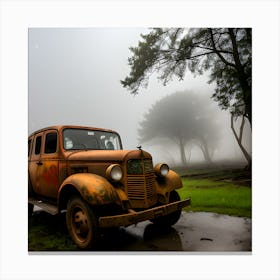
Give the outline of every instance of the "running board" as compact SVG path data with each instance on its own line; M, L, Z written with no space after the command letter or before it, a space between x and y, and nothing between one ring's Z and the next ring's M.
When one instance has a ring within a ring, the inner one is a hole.
M59 213L58 208L58 207L54 205L47 202L43 202L42 200L39 200L35 198L29 197L28 199L28 203L32 204L37 206L46 212L52 215L55 215Z

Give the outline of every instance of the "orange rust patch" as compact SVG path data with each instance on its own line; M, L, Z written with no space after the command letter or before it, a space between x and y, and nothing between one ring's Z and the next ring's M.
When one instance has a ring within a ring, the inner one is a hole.
M42 176L44 181L48 184L49 184L53 185L58 184L58 171L56 166L54 165L53 165L45 169L44 170Z

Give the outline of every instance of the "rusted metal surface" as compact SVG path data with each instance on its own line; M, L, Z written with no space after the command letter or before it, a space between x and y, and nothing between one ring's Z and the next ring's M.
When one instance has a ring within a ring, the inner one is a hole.
M152 174L138 175L131 175L127 176L127 182L126 186L128 197L131 203L132 207L137 208L147 208L155 204L157 200L157 195L155 183L155 178L154 174L150 173Z
M87 151L78 151L72 154L70 153L72 152L66 152L71 155L67 158L70 162L79 161L83 162L84 161L88 162L90 160L106 162L107 161L111 162L113 161L122 162L126 159L137 158L144 156L146 158L151 158L151 156L149 153L145 152L143 154L138 150L89 150Z
M110 227L127 226L132 224L136 224L142 221L148 220L164 216L173 212L181 209L189 205L190 205L191 200L190 199L186 199L186 200L179 201L156 207L146 210L120 215L101 217L99 219L99 226L104 228L105 227Z
M58 196L60 195L64 187L68 185L74 186L85 200L92 205L98 205L107 204L119 201L120 199L116 190L106 179L100 176L95 174L85 173L78 173L80 174L75 174L68 177L64 182L60 188Z
M157 177L155 184L156 187L156 191L160 198L160 201L163 203L168 203L169 199L169 195L171 191L175 189L182 188L182 182L180 176L175 172L171 170L170 170L168 174L165 178Z

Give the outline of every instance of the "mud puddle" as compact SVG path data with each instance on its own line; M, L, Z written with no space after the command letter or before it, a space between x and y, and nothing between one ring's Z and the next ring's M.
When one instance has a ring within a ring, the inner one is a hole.
M110 251L187 251L212 252L251 251L251 219L245 218L234 217L212 213L199 212L195 213L189 212L183 212L180 219L177 224L170 228L164 230L157 227L149 222L144 222L131 226L104 233L101 243L101 250Z

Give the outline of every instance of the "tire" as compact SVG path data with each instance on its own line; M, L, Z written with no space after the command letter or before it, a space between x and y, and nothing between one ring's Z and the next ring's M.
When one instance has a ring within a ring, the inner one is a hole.
M174 212L165 216L160 217L150 220L156 225L162 227L169 227L175 224L179 219L181 215L181 210L178 210ZM180 197L178 193L177 192L173 190L174 191L171 191L169 198L169 203L173 202L180 201Z
M97 247L99 236L98 229L98 225L97 218L88 203L84 201L81 197L75 196L69 199L67 206L66 220L68 231L71 237L74 242L79 248L84 250L89 249L93 249Z

